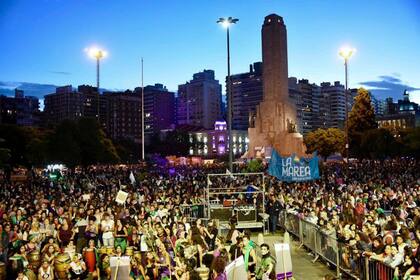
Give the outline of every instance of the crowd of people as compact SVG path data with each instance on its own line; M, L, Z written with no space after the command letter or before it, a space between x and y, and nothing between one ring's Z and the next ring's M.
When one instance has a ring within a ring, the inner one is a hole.
M411 275L420 275L420 251L419 247L420 233L420 167L418 161L408 158L403 158L396 160L374 161L359 161L350 163L348 169L336 164L325 165L322 180L304 183L290 184L286 187L277 182L275 187L269 191L281 202L287 212L297 216L304 221L316 225L316 229L321 237L316 241L327 257L335 263L335 255L339 255L340 265L356 276L363 275L364 262L366 257L371 261L380 262L394 270L394 275L390 276L376 266L374 273L381 279L388 279L393 276L399 279L406 279Z
M84 170L69 172L56 181L45 174L33 175L25 182L16 183L4 180L0 190L0 278L15 279L149 279L226 279L225 267L239 256L244 256L246 270L250 278L261 279L274 279L275 260L270 254L270 247L266 244L257 244L250 239L251 232L236 230L233 221L231 230L225 235L220 234L217 221L206 220L206 224L198 217L202 216L205 199L206 173L222 172L215 167L202 168L186 167L167 168L136 166L94 166ZM116 203L116 198L120 189L129 195L123 204ZM185 211L184 205L189 205L189 211ZM124 260L128 260L129 266L125 265Z
M243 256L248 279L275 279L275 259L272 255L270 245L253 243L250 231L238 231L235 227L236 221L231 219L231 229L225 234L221 234L217 221L200 219L204 214L203 206L206 202L205 186L209 183L207 173L224 173L224 167L196 167L94 166L79 172L70 172L57 181L53 181L44 174L30 176L27 182L18 183L3 181L0 192L0 278L7 273L7 279L114 279L118 273L127 273L129 279L227 279L225 267L238 257ZM265 205L256 207L259 213L266 212L269 217L270 231L275 233L280 215L284 210L297 216L302 220L315 224L321 233L337 242L327 244L340 258L345 268L357 272L362 259L367 257L395 268L395 274L401 277L419 274L420 262L420 167L415 159L404 158L396 160L350 162L347 167L340 163L322 165L322 179L316 181L293 183L283 183L272 177L265 180ZM251 185L260 188L262 181L256 177L243 178L230 176L213 180L212 184L227 188L228 192L217 196L217 200L235 199L237 203L254 204L261 199L261 193L251 191L245 195L229 194L238 186ZM116 203L117 192L122 190L129 194L124 204ZM121 257L127 257L130 266L112 264ZM191 211L185 212L184 205L189 205Z

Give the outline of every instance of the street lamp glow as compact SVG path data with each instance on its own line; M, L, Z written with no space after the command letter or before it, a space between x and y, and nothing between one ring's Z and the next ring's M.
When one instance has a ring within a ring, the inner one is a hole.
M89 56L90 57L96 59L100 59L104 58L109 54L104 50L100 49L96 47L89 47L91 48L86 48L85 50Z
M220 24L225 28L229 28L230 26L231 25L236 23L240 20L239 19L231 18L233 17L230 17L226 18L218 18L220 19L216 22Z
M356 51L357 50L353 48L348 46L343 46L345 47L340 48L339 53L340 56L346 60L348 60Z

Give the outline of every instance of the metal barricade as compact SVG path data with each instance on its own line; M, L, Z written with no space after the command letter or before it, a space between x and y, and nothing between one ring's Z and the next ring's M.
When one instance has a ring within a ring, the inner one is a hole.
M305 247L306 247L315 253L318 253L316 252L317 242L317 226L310 222L303 220L300 221L302 235L301 236L301 241Z
M334 265L337 265L338 255L339 255L338 248L337 240L335 235L335 231L333 232L327 232L323 230L318 230L317 232L316 230L315 245L315 252L328 262Z
M286 213L285 228L288 232L298 237L300 236L300 220L298 216L294 214L290 213Z
M194 205L186 204L182 204L181 206L180 204L180 209L183 216L185 216L190 220L194 220L198 218L204 218L205 216L204 205L200 204L192 204Z
M392 280L394 279L394 275L395 269L379 261L370 259L369 261L368 259L368 278L365 279L374 280Z
M349 251L350 249L346 244L338 242L335 231L331 229L329 230L324 229L310 222L300 218L298 215L289 212L283 211L279 218L279 225L299 239L300 243L315 254L314 262L320 257L325 261L335 267L337 276L339 280L343 273L350 277L350 279L367 279L364 274L369 273L369 266L366 270L367 263L365 266L362 256L358 258ZM373 278L369 278L375 280L380 280Z

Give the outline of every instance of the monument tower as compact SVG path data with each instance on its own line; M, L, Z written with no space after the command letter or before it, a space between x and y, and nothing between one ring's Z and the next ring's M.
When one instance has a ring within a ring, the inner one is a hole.
M263 99L257 107L256 114L250 117L250 125L248 130L249 138L249 147L247 157L259 157L264 155L269 148L275 148L280 155L290 155L294 153L302 157L305 152L302 135L296 131L296 111L294 103L289 100L288 87L288 70L287 47L287 31L282 17L272 14L265 17L264 23L262 27L262 47L263 69Z

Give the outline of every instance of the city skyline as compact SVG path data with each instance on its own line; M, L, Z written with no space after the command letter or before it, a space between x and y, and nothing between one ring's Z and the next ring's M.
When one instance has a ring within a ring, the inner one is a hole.
M98 1L92 0L71 4L64 1L45 1L34 4L29 1L4 1L0 6L0 34L10 42L0 46L0 52L9 59L0 60L0 81L63 85L95 84L95 63L83 53L84 48L94 45L102 47L109 52L109 57L103 60L101 70L101 86L107 89L133 89L140 85L140 57L145 59L145 84L162 83L173 92L193 74L208 68L214 70L218 81L224 81L226 74L225 31L215 23L220 16L235 16L241 20L231 30L232 74L247 72L250 63L261 61L261 23L267 14L276 13L283 17L288 30L289 44L289 76L307 79L312 83L344 81L343 62L338 55L338 48L346 43L356 48L357 52L350 62L350 87L382 88L373 91L378 98L400 97L404 88L409 90L413 101L420 102L419 82L418 53L420 22L419 23L420 4L415 1L389 1L386 7L379 1L355 1L353 6L327 1L320 2L310 1L293 2L281 3L274 1L267 1L257 4L249 1L239 7L237 0L224 3L217 1L196 3L189 1L173 3L134 1L128 1L100 6ZM347 9L347 16L343 15L343 9ZM3 90L7 87L7 83L3 83Z

